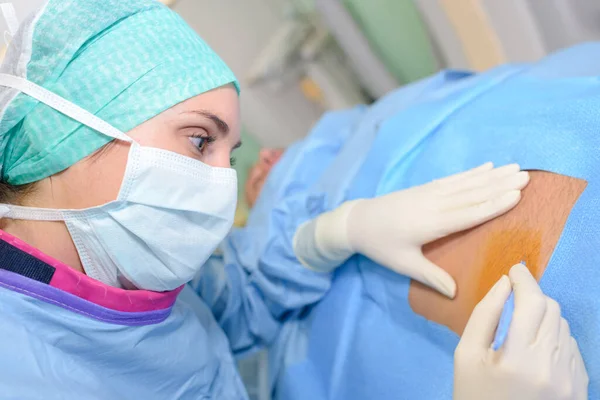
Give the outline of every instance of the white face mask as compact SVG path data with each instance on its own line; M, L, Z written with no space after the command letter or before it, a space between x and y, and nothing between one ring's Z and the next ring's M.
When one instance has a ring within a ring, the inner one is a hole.
M237 174L233 169L211 167L199 161L165 150L140 146L129 137L95 116L38 86L21 78L0 74L0 85L15 88L101 133L131 143L128 162L118 198L114 201L101 206L80 210L55 210L3 205L5 218L32 220L65 221L85 270L88 275L111 286L123 285L122 277L140 289L159 291L172 290L193 279L215 249L228 233L233 223L237 197Z

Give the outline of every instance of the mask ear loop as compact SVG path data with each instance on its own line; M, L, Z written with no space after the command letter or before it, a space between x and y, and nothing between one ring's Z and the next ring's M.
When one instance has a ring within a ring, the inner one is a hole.
M134 143L133 139L108 123L89 112L44 88L32 82L22 78L8 74L0 74L0 86L3 86L15 89L45 104L50 107L98 132L110 137L129 143Z

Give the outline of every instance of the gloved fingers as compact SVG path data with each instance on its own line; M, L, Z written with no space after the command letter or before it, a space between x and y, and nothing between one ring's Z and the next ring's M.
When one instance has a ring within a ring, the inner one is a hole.
M430 287L447 297L454 298L456 293L456 284L452 276L440 267L427 259L420 250L404 255L401 260L393 260L388 265L382 264L401 274L405 275Z
M586 367L576 340L571 336L571 357L570 370L574 377L574 382L578 396L580 396L575 399L588 399L588 395L589 377L587 373Z
M552 345L559 343L559 337L561 325L561 310L559 304L554 300L546 296L546 311L539 329L537 340Z
M480 171L479 173L468 176L465 178L454 181L449 184L444 185L443 191L448 194L460 193L481 187L486 187L494 184L500 180L506 177L512 176L521 172L526 172L520 170L520 166L517 164L511 164L489 170Z
M466 171L448 176L434 181L438 184L443 185L447 185L449 186L457 182L460 182L464 180L488 171L493 170L494 166L492 162L487 162L487 163Z
M570 328L566 320L561 317L559 324L559 331L557 340L550 349L553 351L553 356L552 362L563 371L563 374L568 374L571 370L571 363L573 359L573 343L574 339L571 337Z
M558 341L558 345L567 351L567 349L570 349L571 343L571 334L570 327L567 321L563 317L560 320L559 328Z
M512 322L511 322L505 348L514 350L518 353L521 349L530 345L536 339L546 312L547 303L546 297L542 292L537 282L526 267L522 264L517 264L510 269L509 276L513 287L515 302L515 307Z
M460 192L443 198L440 206L440 210L445 211L457 210L474 206L496 199L508 192L516 190L522 190L528 183L530 178L528 172L524 171L520 171L486 183L481 186Z
M432 241L451 234L475 227L506 213L515 207L521 199L521 194L520 190L512 190L500 196L480 204L446 213L443 216L438 226L438 235L430 239Z
M507 276L503 275L500 279L477 305L473 311L468 321L461 338L461 343L466 346L480 350L486 350L490 348L494 338L495 333L504 305L510 294L511 287L510 282Z

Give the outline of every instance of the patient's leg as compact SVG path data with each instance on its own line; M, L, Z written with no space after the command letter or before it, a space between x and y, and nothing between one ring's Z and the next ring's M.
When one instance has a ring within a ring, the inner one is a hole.
M429 319L447 326L460 335L474 307L501 276L508 273L511 266L523 260L539 281L545 269L561 234L571 209L586 186L586 181L546 172L532 171L530 184L523 192L523 197L519 205L509 213L472 230L451 236L425 246L424 252L427 257L450 273L456 280L458 289L456 299L450 300L417 282L412 282L409 294L409 302L415 312Z

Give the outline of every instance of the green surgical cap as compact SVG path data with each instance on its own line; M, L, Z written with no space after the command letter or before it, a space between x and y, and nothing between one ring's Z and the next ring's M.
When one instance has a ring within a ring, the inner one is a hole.
M239 91L239 86L232 72L208 45L175 13L158 2L150 0L49 0L42 9L25 20L11 44L0 72L23 77L55 93L94 114L124 132L128 131L176 104L213 89L233 83ZM96 151L112 139L89 128L51 108L13 89L0 87L0 157L2 181L14 185L28 184L50 176L63 170Z

